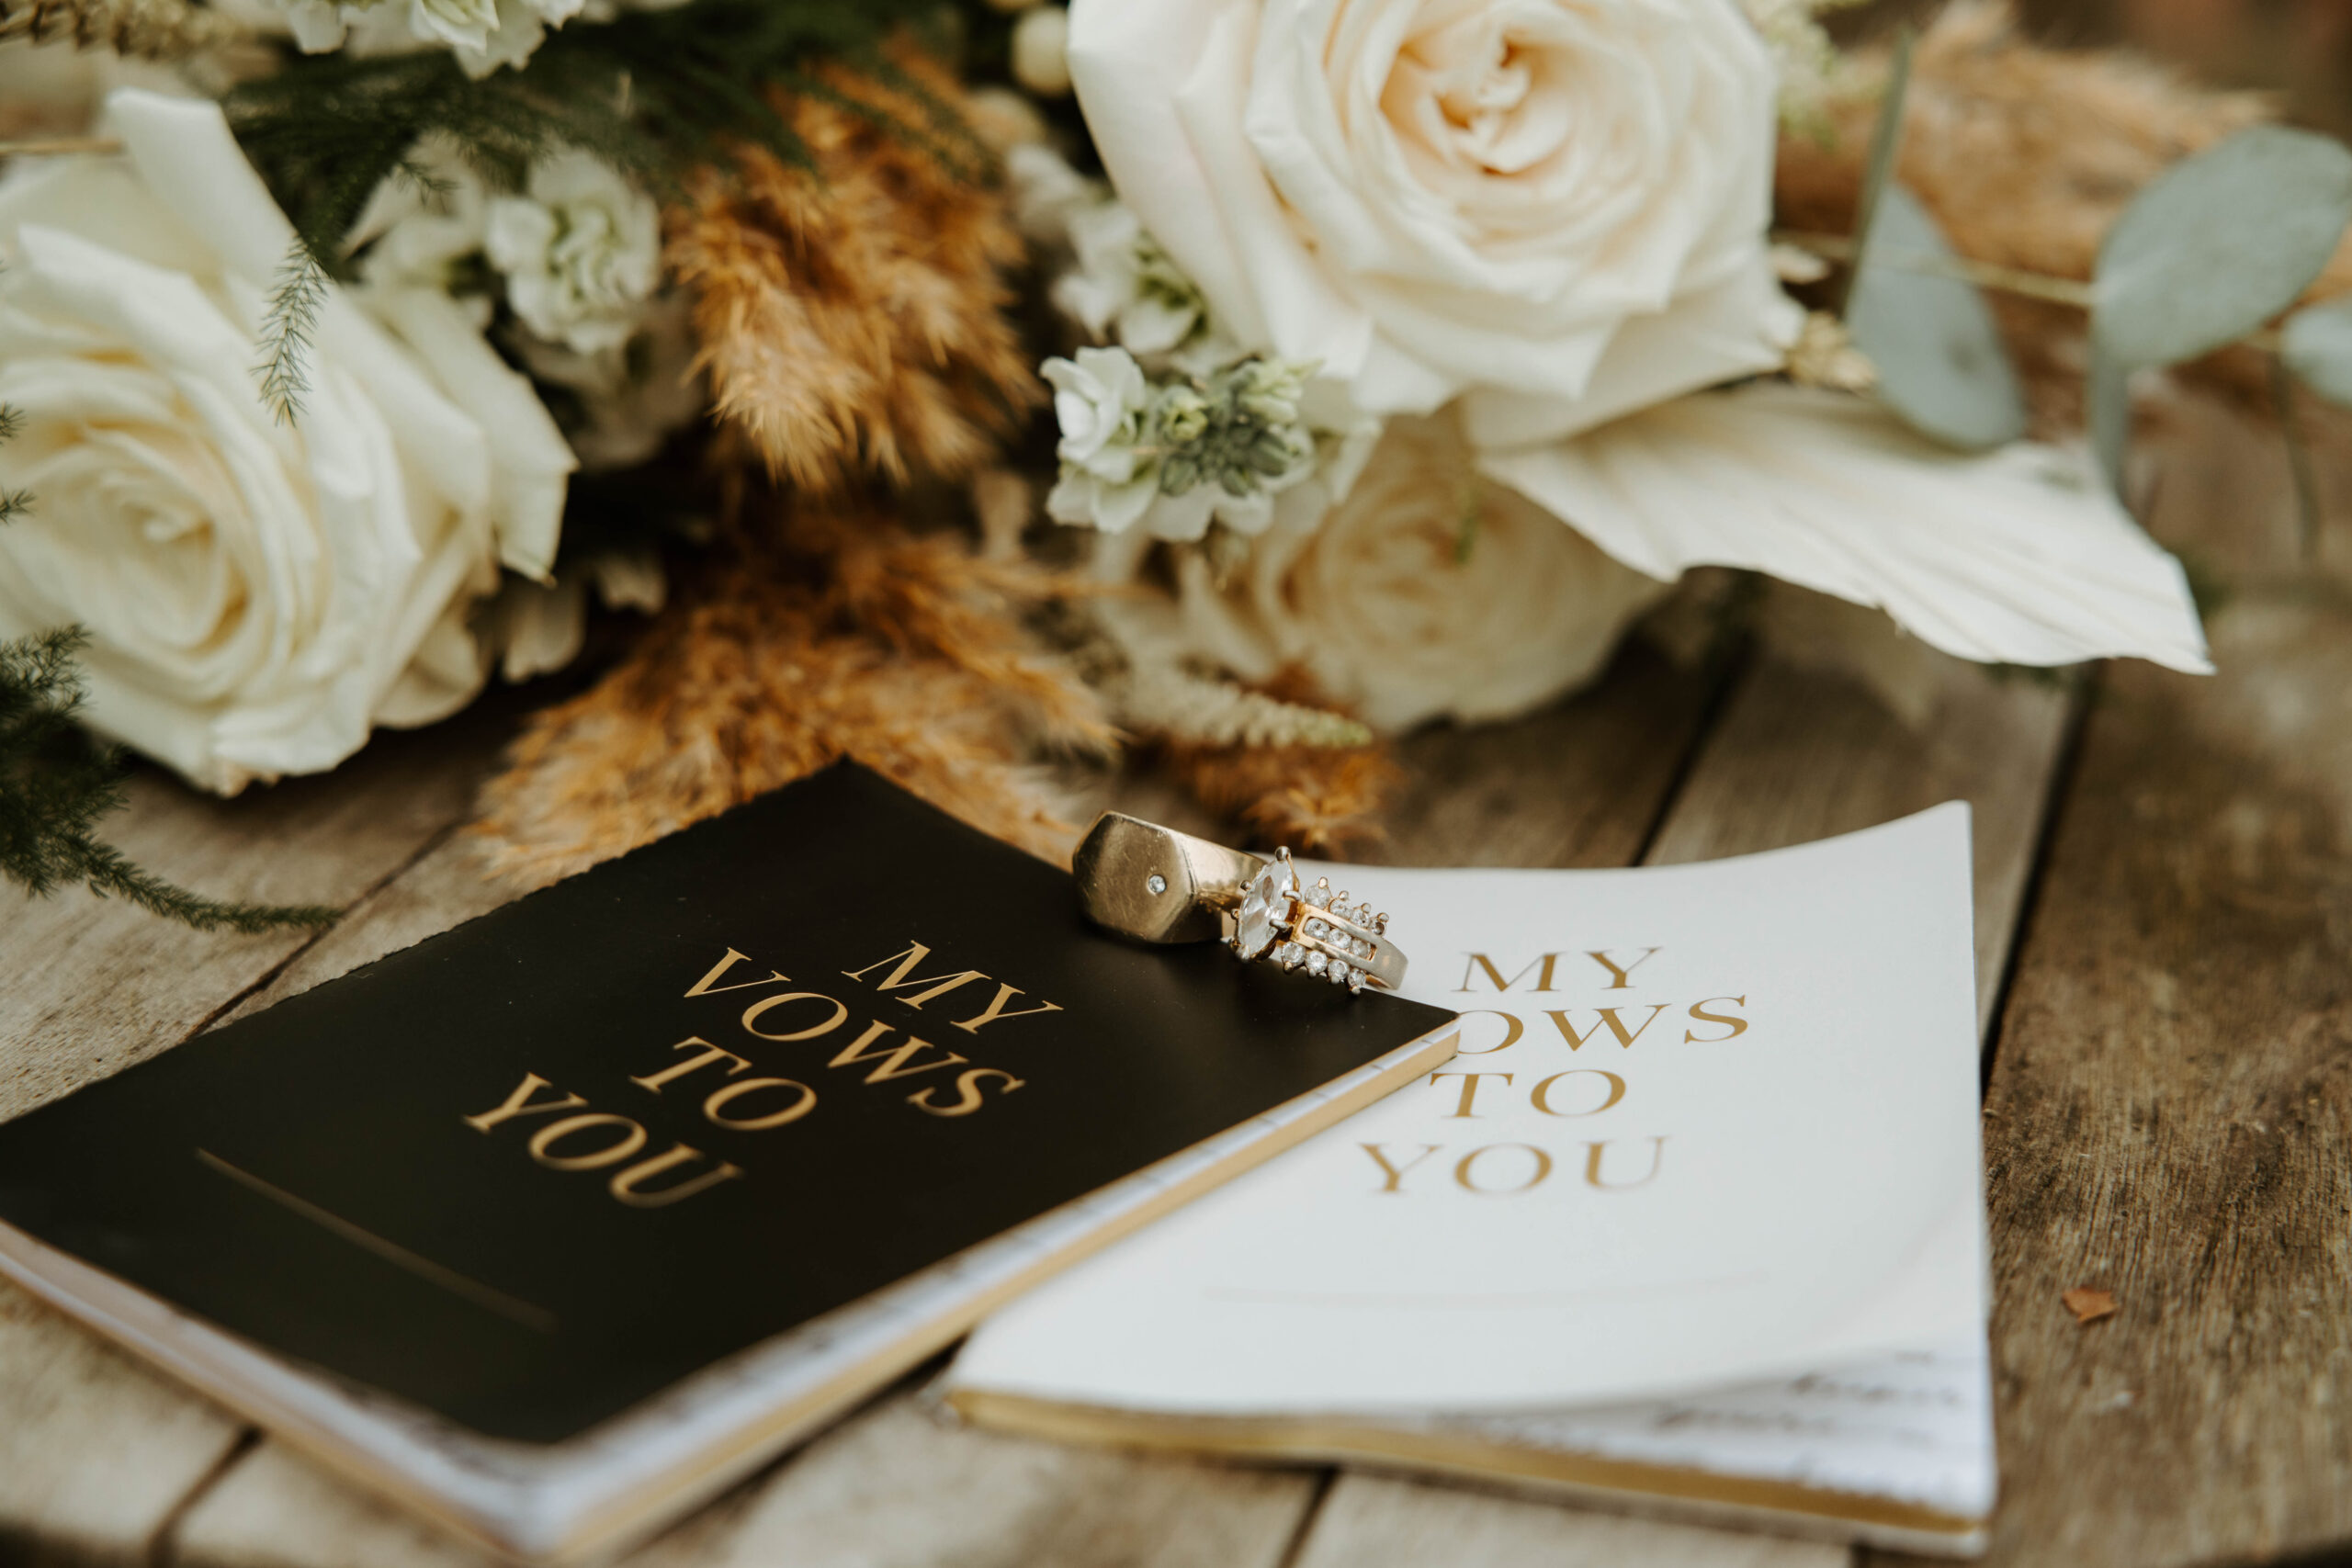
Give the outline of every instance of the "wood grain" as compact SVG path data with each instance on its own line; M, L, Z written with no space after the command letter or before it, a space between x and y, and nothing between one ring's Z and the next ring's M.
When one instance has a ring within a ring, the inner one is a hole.
M2201 681L2129 665L2109 671L2085 737L2076 783L2056 833L1997 1048L1987 1113L1996 1291L1995 1341L2004 1492L1990 1562L2098 1568L2260 1559L2345 1541L2352 1529L2352 607L2336 589L2307 584L2237 598L2212 626L2219 677ZM2119 1314L2079 1325L2058 1297L2075 1285L2113 1291Z
M1640 1568L1650 1563L1682 1568L1845 1568L1850 1553L1843 1547L1610 1516L1453 1487L1350 1472L1339 1480L1318 1511L1295 1568L1433 1568L1446 1564L1476 1564L1477 1568Z

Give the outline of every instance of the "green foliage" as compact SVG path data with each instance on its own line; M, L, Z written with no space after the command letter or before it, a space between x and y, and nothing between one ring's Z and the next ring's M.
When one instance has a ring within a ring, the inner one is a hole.
M471 80L446 50L367 57L338 53L288 59L280 70L239 85L224 101L233 130L293 219L301 243L321 266L337 268L344 242L379 185L413 167L419 141L435 133L451 141L491 185L510 189L521 183L532 164L565 145L587 150L667 193L685 168L729 137L762 142L786 161L808 167L810 154L764 96L771 86L839 104L933 150L945 160L978 169L986 155L952 110L884 58L883 44L893 32L936 22L938 0L696 0L674 9L628 12L607 23L577 22L549 34L526 64ZM821 80L818 72L832 60L854 64L871 80L919 106L911 121Z
M34 499L30 493L21 491L0 490L0 525L15 521L28 510ZM0 403L0 444L12 439L21 431L23 421L22 412L11 405Z
M1845 287L1849 301L1864 268L1881 200L1893 181L1899 158L1916 34L1907 23L1897 27L1888 75L1865 164L1858 202L1854 237L1855 249Z
M0 873L39 897L75 883L204 931L225 929L243 932L330 923L337 911L321 907L276 907L219 902L192 894L141 870L95 836L97 821L125 803L120 765L114 750L95 741L77 721L84 695L74 659L85 639L78 627L0 644Z
M2120 494L2131 432L2132 413L2129 387L2130 369L2093 342L2086 380L2087 419L2092 447L2111 488Z
M2281 354L2286 366L2294 375L2319 395L2337 403L2352 406L2352 295L2299 310L2283 324Z
M2352 216L2352 152L2326 136L2275 126L2255 126L2173 167L2140 193L2105 238L2098 261L2091 331L2095 344L2124 367L2166 366L2198 356L2241 338L2292 305L2327 263Z
M326 299L327 275L316 258L299 238L291 246L270 292L260 333L261 361L254 367L264 399L279 423L291 426L297 422L309 389L306 362L320 310Z
M1953 274L1958 260L1930 214L1898 184L1883 191L1849 300L1847 321L1853 341L1878 371L1877 395L1901 418L1926 435L1966 450L1987 448L2018 439L2027 429L2027 410L1992 312L1974 286Z

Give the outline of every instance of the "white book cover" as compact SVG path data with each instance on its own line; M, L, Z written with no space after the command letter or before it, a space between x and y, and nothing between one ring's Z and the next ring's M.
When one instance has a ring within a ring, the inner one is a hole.
M1462 1011L1457 1057L1424 1078L1037 1291L985 1323L947 1375L950 1402L978 1420L1039 1431L1271 1454L1363 1460L1554 1484L1577 1495L1948 1552L1979 1549L1994 1491L1968 808L1955 803L1834 840L1710 863L1596 872L1310 867L1392 916L1389 931L1412 959L1404 994Z

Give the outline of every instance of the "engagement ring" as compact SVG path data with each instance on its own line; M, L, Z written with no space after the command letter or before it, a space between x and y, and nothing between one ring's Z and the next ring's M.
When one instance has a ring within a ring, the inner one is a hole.
M1099 924L1139 940L1160 943L1221 940L1244 961L1265 960L1356 989L1398 987L1408 961L1385 932L1389 917L1331 889L1328 877L1305 889L1285 849L1271 861L1122 814L1105 813L1096 821L1072 860L1085 912Z

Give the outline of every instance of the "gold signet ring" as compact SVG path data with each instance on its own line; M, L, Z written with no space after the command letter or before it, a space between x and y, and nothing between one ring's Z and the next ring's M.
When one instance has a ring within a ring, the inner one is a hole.
M1140 941L1167 943L1222 939L1243 961L1266 960L1350 988L1396 989L1406 974L1407 957L1385 934L1389 917L1331 889L1328 877L1305 888L1285 848L1270 861L1121 814L1104 813L1074 855L1073 865L1086 913L1098 923Z

